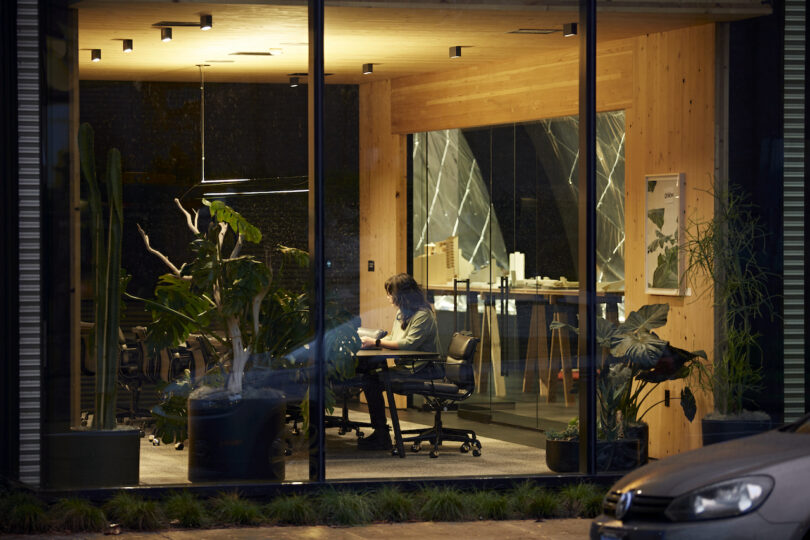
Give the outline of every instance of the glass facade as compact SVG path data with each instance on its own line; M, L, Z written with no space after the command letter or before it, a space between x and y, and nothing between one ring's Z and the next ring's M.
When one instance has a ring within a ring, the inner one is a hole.
M804 367L785 352L781 254L772 247L782 241L781 193L762 194L758 178L781 185L780 125L770 126L765 105L749 141L739 136L739 108L751 105L752 92L729 93L750 57L723 49L773 20L756 2L738 9L748 23L720 23L722 9L699 16L651 12L626 20L613 11L600 12L596 72L595 195L590 201L580 193L579 39L562 35L578 12L539 10L520 1L488 4L324 2L323 130L316 133L312 22L306 6L279 3L73 2L41 0L41 231L42 357L39 383L41 416L19 418L36 423L41 443L18 451L36 456L40 486L51 488L289 483L318 481L491 477L518 478L580 472L578 448L586 396L596 401L596 472L619 472L704 445L713 415L756 409L775 424L790 416ZM595 261L596 359L582 354L586 254ZM389 277L412 275L423 299L412 306ZM743 295L724 287L738 261L748 264ZM587 211L595 216L596 236L591 243L580 226ZM458 333L474 338L475 349L457 350ZM425 339L412 327L422 316L429 330ZM312 411L324 395L323 423ZM714 273L723 256L732 262L719 274ZM735 382L732 377L742 365L748 377ZM312 150L322 140L322 163Z

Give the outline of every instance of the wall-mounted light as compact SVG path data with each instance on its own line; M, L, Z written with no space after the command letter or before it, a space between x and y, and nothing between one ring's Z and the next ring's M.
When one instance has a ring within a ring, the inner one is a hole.
M91 61L94 62L99 62L101 59L101 49L91 49Z
M133 50L133 40L131 39L123 39L123 52L126 53L131 53Z
M168 27L165 27L161 28L161 41L166 42L168 42L172 40L172 28Z
M564 37L571 37L577 35L577 22L567 23L563 25L563 33Z
M374 73L373 72L373 64L371 63L366 63L362 65L362 73L365 75Z
M208 14L209 15L200 15L200 29L204 31L210 30L212 27L212 15Z
M452 58L457 58L461 57L461 51L462 47L460 46L453 46L449 48L449 56L452 60Z
M293 88L298 87L299 85L299 77L290 77L290 87Z

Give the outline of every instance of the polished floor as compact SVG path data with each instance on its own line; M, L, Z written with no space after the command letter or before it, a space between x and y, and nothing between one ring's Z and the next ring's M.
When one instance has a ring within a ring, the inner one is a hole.
M459 443L444 444L438 458L430 458L426 448L417 454L407 450L405 458L393 457L386 451L358 451L355 433L339 435L337 429L326 429L326 475L329 480L350 479L373 479L521 475L550 473L545 463L545 440L542 431L460 418L457 412L446 412L443 416L445 426L474 428L482 444L482 455L477 457L459 451ZM187 485L188 454L187 450L176 450L174 445L153 446L145 437L141 444L140 481L142 485ZM307 481L308 475L307 441L292 437L293 454L287 458L285 481ZM401 424L403 429L416 428L432 424L432 413L413 410L401 411ZM349 412L353 420L367 420L367 414L359 404L356 409ZM575 408L567 407L566 413L575 413Z

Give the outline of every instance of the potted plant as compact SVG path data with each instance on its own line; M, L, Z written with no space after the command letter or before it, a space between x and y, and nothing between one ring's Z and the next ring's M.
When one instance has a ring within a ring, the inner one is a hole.
M139 228L147 249L165 262L171 272L160 277L153 300L141 299L152 312L154 321L148 326L148 341L152 350L176 346L186 341L191 334L200 335L217 361L203 376L194 381L188 375L163 387L164 402L152 410L158 420L158 434L165 441L189 439L189 480L210 481L240 479L284 480L284 455L287 448L284 424L288 404L306 404L311 362L307 344L311 337L307 293L282 287L268 264L251 255L240 254L244 242L260 243L262 233L237 212L220 201L202 201L210 220L206 225L199 224L203 211L189 212L175 199L192 234L191 249L194 258L178 267L167 256L151 246L148 235ZM334 317L325 342L329 373L347 378L354 375L353 351L360 347L359 339L344 317ZM282 258L281 275L288 260L300 268L309 265L308 253L279 245ZM297 410L306 424L308 414L305 405Z
M765 431L771 427L771 418L764 412L755 410L754 394L762 389L762 351L759 344L760 335L754 328L755 320L765 316L773 317L772 296L768 289L768 273L759 260L767 234L754 212L754 207L738 189L724 190L716 186L709 193L715 200L715 212L713 218L706 220L691 219L686 232L687 277L698 295L713 295L716 317L719 329L715 347L715 361L711 365L697 364L698 381L703 389L711 393L714 400L714 411L702 419L703 445Z
M103 195L96 173L93 128L85 122L80 126L78 140L82 175L87 183L91 224L94 282L94 319L91 343L95 364L95 409L91 424L85 428L74 428L70 432L48 434L49 466L48 485L55 488L82 488L129 485L137 485L139 481L139 464L140 430L127 426L118 426L116 418L116 402L120 354L119 329L121 305L121 293L127 282L121 267L123 216L121 154L116 148L109 149L105 178L108 212L108 226L105 234Z
M706 358L705 351L690 352L673 346L667 341L660 338L653 330L666 324L669 308L668 304L643 305L639 310L629 313L622 324L616 325L604 318L597 318L596 336L603 353L597 376L598 424L601 438L607 441L634 439L639 441L638 464L647 463L648 426L642 421L648 412L664 400L649 403L650 396L661 382L686 378L698 358ZM696 402L691 389L686 385L678 398L685 416L691 423L696 413ZM577 333L578 329L561 322L552 322L552 328L565 327Z

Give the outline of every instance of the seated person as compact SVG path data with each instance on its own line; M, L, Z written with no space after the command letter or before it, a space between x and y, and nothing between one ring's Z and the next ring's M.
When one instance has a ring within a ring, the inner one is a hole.
M399 349L432 352L440 352L440 346L436 316L418 284L409 274L403 273L390 277L385 283L385 288L389 301L398 308L391 333L384 338L375 340L369 337L362 337L363 348ZM384 387L377 370L365 373L362 386L367 400L371 424L374 430L369 437L358 440L358 448L365 450L387 450L392 446L386 418L383 391ZM397 360L397 366L392 371L424 379L433 379L442 377L441 369L428 361Z

